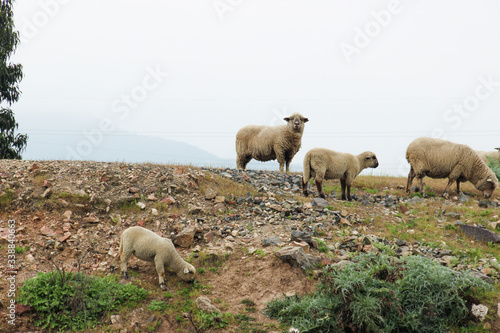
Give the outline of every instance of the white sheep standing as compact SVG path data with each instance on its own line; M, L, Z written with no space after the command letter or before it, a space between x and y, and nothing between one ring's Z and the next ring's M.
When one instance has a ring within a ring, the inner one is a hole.
M406 158L411 166L408 178L406 191L412 194L412 182L415 176L420 180L420 190L425 197L425 190L423 182L423 178L427 176L431 178L449 178L448 183L443 193L443 197L447 198L449 189L452 183L456 181L457 187L457 193L460 194L460 182L470 181L474 185L477 190L482 191L485 198L489 198L497 187L498 181L495 175L473 149L466 145L456 143L445 140L434 138L420 137L411 142L406 151Z
M139 259L147 261L151 261L155 263L156 270L159 276L159 283L162 290L165 290L165 266L175 272L179 278L185 281L190 281L194 280L195 270L194 266L184 261L176 250L173 244L169 239L161 237L149 229L137 226L133 226L123 231L120 241L119 254L115 260L114 264L119 258L121 263L121 271L125 279L128 279L127 268L127 261L133 253ZM112 265L112 270L114 269L114 265Z
M277 159L280 165L280 171L283 171L286 163L286 172L289 172L289 166L294 156L299 150L301 146L301 141L305 123L309 120L298 113L295 113L290 116L283 118L288 124L279 126L267 126L249 125L244 127L239 130L236 136L237 168L244 170L252 158L261 161L267 161Z
M315 148L308 151L305 156L303 167L304 168L302 182L303 194L308 197L308 184L310 179L314 177L315 181L320 197L325 198L325 194L323 190L322 183L323 179L340 179L342 194L341 196L342 200L352 200L350 190L352 182L359 173L366 168L376 168L379 164L375 154L369 151L364 152L358 155L347 153L337 152L329 149L321 148Z
M489 162L488 157L495 159L500 161L500 148L494 148L497 150L493 151L482 151L476 150L476 152L483 161L488 165Z

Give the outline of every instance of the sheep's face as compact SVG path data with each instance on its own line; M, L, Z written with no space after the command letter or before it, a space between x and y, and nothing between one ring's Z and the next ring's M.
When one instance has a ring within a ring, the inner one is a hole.
M309 120L298 113L295 113L288 117L285 117L284 120L287 121L289 128L293 130L294 132L298 132L302 133L304 128L304 124Z
M484 180L479 182L476 187L479 190L483 192L483 196L486 198L490 198L493 193L495 190L498 184L498 182L496 178L497 177L493 178L495 176L489 176Z
M177 276L184 281L185 281L189 282L194 280L195 278L195 273L196 271L193 265L188 264L183 270L177 273Z
M379 163L375 154L372 152L371 152L368 151L363 153L363 157L365 162L365 166L368 167L373 168L377 168L379 164Z

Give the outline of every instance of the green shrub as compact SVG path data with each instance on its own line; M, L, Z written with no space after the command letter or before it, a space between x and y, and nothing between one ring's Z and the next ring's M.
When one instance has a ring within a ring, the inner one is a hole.
M381 254L362 254L354 259L353 263L341 270L331 267L326 267L317 290L309 295L288 297L271 301L264 310L265 315L297 328L302 332L389 332L407 331L414 332L446 332L448 327L463 325L467 320L469 313L463 297L470 291L493 289L490 285L466 272L456 272L433 261L422 257L412 256L401 259Z
M37 315L36 326L40 326L44 329L73 330L81 330L95 326L103 315L121 305L133 306L147 297L148 291L131 284L123 285L117 282L115 277L111 276L102 278L86 275L82 273L69 273L60 270L47 273L40 273L34 278L26 280L20 290L19 301L33 308Z
M488 161L488 163L487 163L490 168L495 174L498 180L499 178L500 180L500 161L497 160L497 159L489 157L487 157Z
M149 311L164 311L169 308L169 305L166 303L162 301L152 300L148 307L147 307Z

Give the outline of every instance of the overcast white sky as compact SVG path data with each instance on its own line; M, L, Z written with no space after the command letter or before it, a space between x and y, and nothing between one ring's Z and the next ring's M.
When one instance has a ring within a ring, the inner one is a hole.
M176 0L162 1L60 0L18 1L14 5L16 25L23 40L12 60L23 64L25 76L21 84L21 100L12 106L21 130L33 137L63 135L66 141L45 146L60 159L68 158L68 151L80 149L85 159L84 148L98 149L108 135L127 135L132 132L187 142L222 158L235 159L235 133L246 124L280 125L284 116L298 111L308 118L300 151L292 162L300 165L306 152L317 146L356 154L366 150L375 151L381 164L376 173L404 175L409 168L404 157L407 144L418 136L440 136L484 150L500 147L500 19L500 2L493 0L350 1L328 0L212 0L208 1ZM28 148L24 157L38 156ZM101 132L104 140L96 139Z

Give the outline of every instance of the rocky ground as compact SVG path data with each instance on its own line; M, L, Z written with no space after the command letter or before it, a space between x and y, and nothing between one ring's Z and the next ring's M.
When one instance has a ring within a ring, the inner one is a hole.
M9 234L8 221L15 221L17 247L21 249L16 255L16 286L40 272L53 270L56 266L69 270L81 270L91 274L109 274L110 263L117 255L120 231L130 226L141 225L173 240L182 256L198 267L203 264L200 258L212 255L225 259L218 269L208 270L198 277L201 282L210 286L207 297L224 311L236 314L246 310L242 300L250 299L258 310L263 310L267 301L285 294L304 293L314 288L318 265L337 264L349 259L352 252L381 252L381 244L402 256L413 254L432 258L456 270L468 269L491 283L498 283L500 272L495 252L482 251L478 258L470 258L470 251L456 251L460 244L469 247L493 245L500 242L496 228L499 220L498 195L493 200L481 201L472 193L451 199L406 197L403 190L404 179L396 179L377 186L378 190L368 189L376 180L371 179L355 190L355 200L351 203L336 200L335 182L327 200L301 197L301 175L263 171L195 168L185 166L67 161L0 161L0 239L2 243L0 262L0 298L5 312L9 285L8 280L7 246ZM115 324L108 317L100 329L116 331L153 330L167 332L177 330L201 331L188 322L150 312L143 307L122 314ZM159 290L154 266L131 258L129 267L138 273L131 280L147 289ZM2 331L36 331L31 319L35 314L18 304L17 315L18 325L15 330L3 321L0 325ZM279 325L257 311L251 314L266 332L279 331ZM433 238L432 231L416 222L430 215L443 236ZM178 286L175 274L166 276L171 289ZM498 318L486 324L493 328L498 327ZM399 230L400 234L388 233L387 227ZM241 331L236 327L227 327L226 331Z

